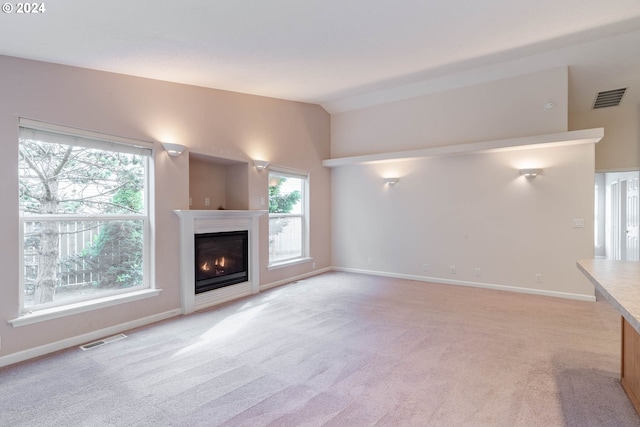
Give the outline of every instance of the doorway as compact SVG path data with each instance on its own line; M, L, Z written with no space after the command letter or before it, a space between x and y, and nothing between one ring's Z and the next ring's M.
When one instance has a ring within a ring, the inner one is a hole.
M596 258L601 258L617 260L640 261L639 220L640 205L639 190L640 171L631 171L627 172L595 173L595 206L594 241Z

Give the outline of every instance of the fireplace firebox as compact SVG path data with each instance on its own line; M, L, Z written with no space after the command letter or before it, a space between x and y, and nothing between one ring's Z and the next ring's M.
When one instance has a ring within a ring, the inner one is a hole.
M194 238L195 246L195 294L201 293L243 282L249 281L248 262L248 231L239 231L195 234Z

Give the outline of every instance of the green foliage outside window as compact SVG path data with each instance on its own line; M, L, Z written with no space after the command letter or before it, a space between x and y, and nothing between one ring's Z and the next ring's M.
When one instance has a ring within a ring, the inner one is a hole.
M274 179L272 185L269 185L269 213L290 213L295 205L300 201L301 197L300 191L296 190L287 194L281 194L281 188L287 178L279 177Z
M143 230L141 221L112 221L104 225L90 247L82 253L81 258L88 261L98 279L93 285L103 288L123 288L141 285L143 281L142 272L143 257L140 250L143 240ZM124 210L141 211L143 206L141 192L134 188L122 187L113 197L113 210Z

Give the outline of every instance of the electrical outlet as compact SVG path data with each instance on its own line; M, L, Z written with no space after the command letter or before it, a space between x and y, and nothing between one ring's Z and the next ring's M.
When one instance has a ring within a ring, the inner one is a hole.
M429 264L425 263L423 265L423 271L426 271L424 272L428 271L428 265Z
M456 274L456 266L452 266L454 265L450 266L450 273L452 274Z
M475 268L475 269L474 273L476 277L478 277L481 275L481 271L480 268Z
M573 228L584 228L585 226L585 220L583 219L573 219Z
M535 275L535 279L536 283L541 283L543 282L543 278L542 274L539 273Z
M205 206L210 206L210 198L205 198L204 201Z
M312 269L315 269L316 268L316 264L314 261L312 264Z

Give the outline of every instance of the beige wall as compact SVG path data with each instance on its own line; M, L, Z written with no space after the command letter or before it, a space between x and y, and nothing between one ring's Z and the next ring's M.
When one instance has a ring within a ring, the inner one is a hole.
M604 138L596 145L595 160L595 169L600 172L636 170L640 169L640 105L631 104L618 107L612 107L569 115L569 125L571 130L578 129L600 127L604 127Z
M18 118L22 117L136 139L180 143L199 155L231 159L249 164L252 158L260 158L277 164L308 171L311 177L311 215L314 226L311 233L311 252L317 270L330 266L330 171L321 166L321 160L329 157L330 117L320 106L227 92L7 57L0 57L0 137L4 154L0 159L0 192L6 199L0 206L0 238L3 244L0 266L3 276L0 286L0 318L1 356L65 340L77 336L172 310L179 307L179 223L173 209L188 209L189 189L189 156L169 157L159 144L155 143L155 227L157 231L155 248L156 284L162 291L159 296L86 313L20 327L12 327L5 321L18 316L18 211L17 198ZM267 242L267 217L261 218L261 285L313 271L311 263L270 271L266 270ZM247 180L248 196L243 197L250 209L264 209L259 200L268 195L266 175L249 166Z
M333 265L343 268L453 283L590 299L594 294L593 286L580 274L575 265L576 259L593 257L593 214L594 144L434 157L419 160L336 167L332 174L333 222ZM421 148L430 146L553 133L567 130L567 69L558 69L540 73L340 114L332 118L332 152L334 157ZM544 168L543 173L533 180L526 180L517 170L526 167ZM383 184L384 176L400 176L400 182L390 189ZM573 228L573 218L585 220L585 228ZM550 112L542 108L548 100L557 106ZM536 281L536 274L542 274L542 282ZM456 266L456 274L450 272L450 266Z
M217 210L220 206L228 210L226 196L226 178L227 174L225 166L215 165L206 161L191 158L189 164L189 192L191 200L191 204L190 209L207 210ZM207 197L209 200L209 206L205 204Z

